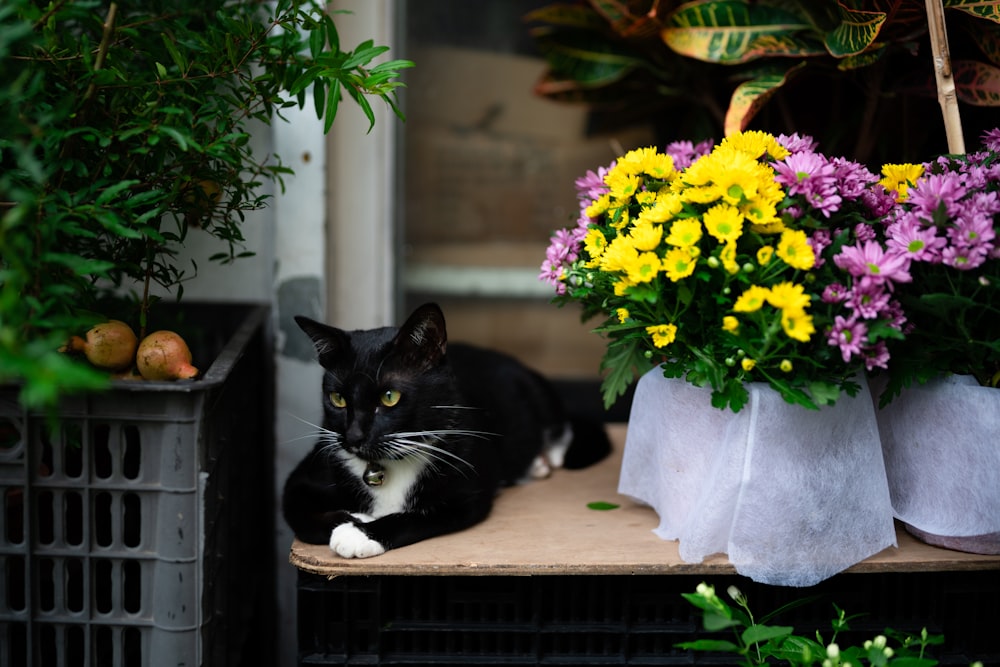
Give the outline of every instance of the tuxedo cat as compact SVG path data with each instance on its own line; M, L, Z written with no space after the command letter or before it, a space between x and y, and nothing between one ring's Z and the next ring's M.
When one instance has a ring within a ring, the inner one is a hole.
M539 375L505 354L469 346L447 343L444 315L436 304L426 304L416 309L401 327L348 332L299 316L295 321L313 341L323 369L324 420L317 445L290 474L283 491L283 517L301 541L328 545L344 558L375 556L391 549L472 526L486 518L499 488L529 477L545 477L553 467L583 467L603 458L611 449L602 425L575 419L573 426L551 385Z

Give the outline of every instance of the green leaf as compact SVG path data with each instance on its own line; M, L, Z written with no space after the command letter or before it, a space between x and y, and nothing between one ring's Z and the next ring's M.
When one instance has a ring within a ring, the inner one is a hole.
M118 197L122 193L141 181L135 180L124 180L113 184L103 189L98 195L95 201L96 206L106 205Z
M595 501L587 504L587 507L592 510L601 511L605 511L617 509L620 505L604 501Z
M749 645L761 643L774 639L786 637L792 634L794 628L790 626L778 626L752 625L744 630L742 634L742 640L745 645Z
M691 642L687 642L676 644L678 648L690 650L716 652L737 653L741 653L741 647L732 642L724 640L701 639Z

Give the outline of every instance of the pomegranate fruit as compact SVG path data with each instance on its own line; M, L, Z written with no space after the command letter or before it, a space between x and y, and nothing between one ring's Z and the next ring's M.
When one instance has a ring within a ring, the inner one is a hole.
M182 337L173 331L161 330L152 333L145 337L139 345L136 357L136 362L140 375L147 380L166 380L189 379L195 377L199 371L191 364L192 356L189 347Z
M66 347L69 351L83 353L90 363L96 367L111 371L121 371L130 367L134 361L138 342L136 335L128 324L117 320L111 320L94 326L85 334L85 338L73 335Z

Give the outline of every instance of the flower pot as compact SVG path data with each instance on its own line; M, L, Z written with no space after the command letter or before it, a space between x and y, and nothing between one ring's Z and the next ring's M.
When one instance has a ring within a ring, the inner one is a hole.
M655 368L639 380L632 406L618 491L655 508L661 521L655 533L665 540L678 540L681 560L698 563L714 553L726 553L738 572L762 583L808 587L897 543L874 411L866 384L854 399L843 395L835 405L812 411L785 402L778 393L762 382L748 385L750 401L738 414L710 406L710 390L665 377Z
M916 537L931 544L957 550L987 554L1000 554L1000 444L997 440L1000 429L1000 390L979 385L972 376L949 376L906 389L877 414L893 508L896 515Z

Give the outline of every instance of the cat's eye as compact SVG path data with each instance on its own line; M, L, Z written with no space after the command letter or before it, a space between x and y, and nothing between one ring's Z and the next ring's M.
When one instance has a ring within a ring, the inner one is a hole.
M401 396L399 390L385 390L380 399L383 406L392 407L399 403Z
M331 402L335 407L340 408L344 408L347 403L346 399L338 392L331 392L329 397Z

